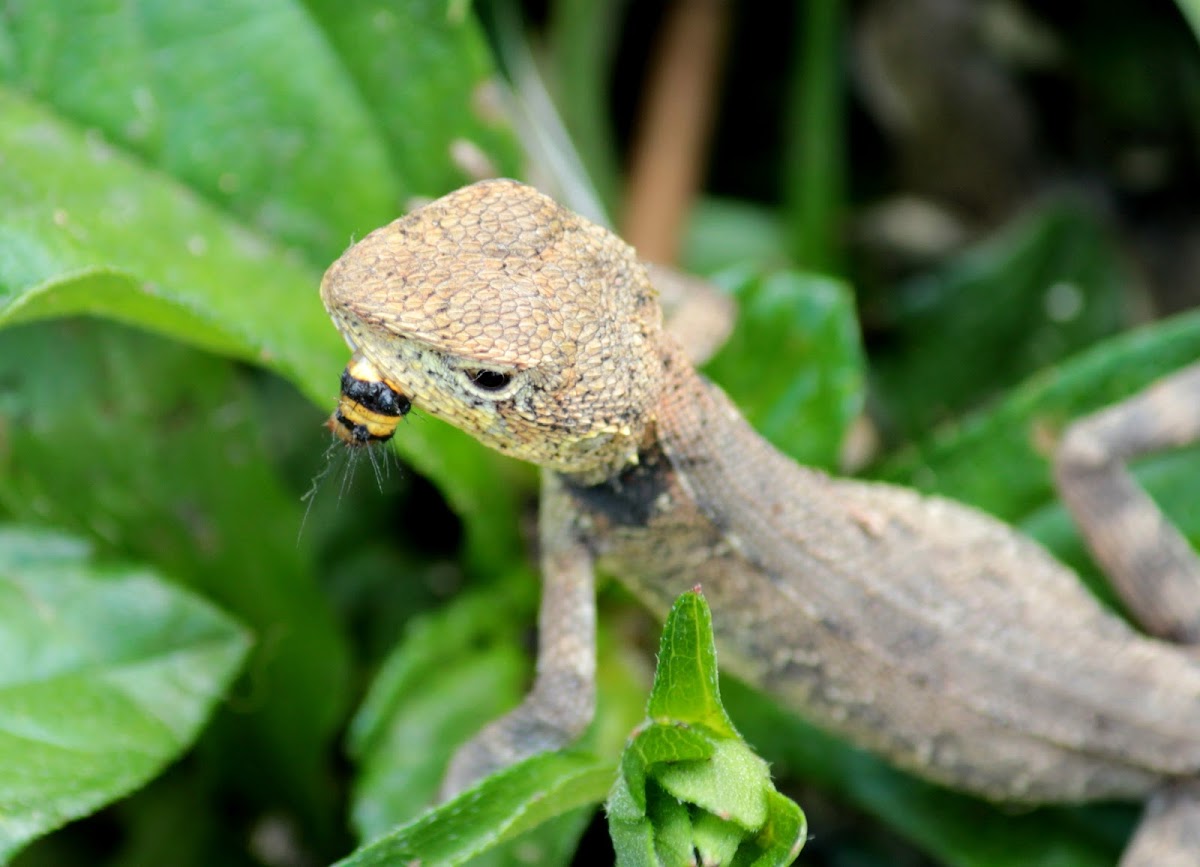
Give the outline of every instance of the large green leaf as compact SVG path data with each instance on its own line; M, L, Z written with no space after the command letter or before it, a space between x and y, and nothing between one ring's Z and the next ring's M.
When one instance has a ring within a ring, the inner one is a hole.
M437 0L385 6L373 1L219 0L202 4L181 4L163 0L84 0L76 3L9 3L2 23L13 45L11 62L0 69L13 86L82 128L94 128L121 150L167 174L266 235L300 247L306 259L322 265L342 250L349 240L393 218L410 195L436 195L469 179L452 165L450 143L457 139L473 141L492 156L498 170L512 169L514 149L507 135L491 131L472 108L475 92L489 73L483 42L465 4L455 12Z
M229 364L175 343L104 323L67 320L6 329L0 347L0 424L7 432L6 449L0 453L0 509L22 521L53 524L90 537L104 553L150 563L221 604L258 632L261 639L250 661L248 695L235 717L223 714L218 728L227 740L225 759L235 768L251 754L264 773L243 777L244 785L265 787L270 798L280 798L280 789L312 816L330 810L326 754L347 703L348 648L297 538L303 506L284 489L269 462L256 398Z
M480 145L503 173L514 174L514 148L506 131L493 128L471 108L488 72L481 37L470 15L448 15L443 3L413 3L391 10L367 3L231 0L200 6L157 0L91 0L87 4L11 4L0 24L0 44L9 46L0 73L0 251L0 324L79 312L119 319L278 370L319 405L331 406L348 352L326 317L316 296L321 269L352 240L399 214L413 195L434 195L469 179L451 165L451 144L461 140ZM514 526L494 516L502 513L513 486L494 484L502 462L453 429L433 420L407 426L395 442L401 454L440 486L467 524L473 553L514 551ZM397 101L398 77L424 68L440 85Z
M471 179L452 157L455 149L468 145L478 149L498 174L513 175L518 167L518 149L491 91L492 62L471 13L471 4L449 0L407 0L401 4L371 0L303 0L310 14L316 19L346 72L351 76L359 97L385 142L391 167L400 182L402 196L438 196ZM339 164L371 184L372 174L344 162Z
M0 528L0 769L0 862L29 840L133 790L159 771L189 745L240 666L249 646L248 634L230 619L198 597L167 584L149 570L98 566L90 562L87 544L58 534L9 526Z
M0 89L0 188L3 198L0 229L0 321L16 322L77 312L104 315L135 322L213 350L260 362L267 361L317 395L331 391L321 381L336 375L346 352L331 332L315 289L319 273L288 257L280 247L218 211L178 181L143 165L40 105Z

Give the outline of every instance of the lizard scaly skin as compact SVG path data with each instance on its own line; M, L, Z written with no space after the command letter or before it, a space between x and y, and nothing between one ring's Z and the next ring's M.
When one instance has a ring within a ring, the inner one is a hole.
M662 325L653 287L632 248L516 181L487 181L459 190L365 237L330 268L321 287L324 302L347 341L418 408L457 425L494 449L544 467L543 535L546 593L557 587L553 551L579 549L661 615L678 593L701 582L712 608L722 664L814 721L922 776L991 799L1036 802L1145 797L1170 779L1200 772L1200 661L1180 647L1145 637L1102 609L1070 571L1013 529L969 507L884 484L838 479L793 463L757 436L723 393L696 373ZM541 696L570 704L570 689L584 690L583 715L590 714L590 661L583 658ZM543 607L542 630L590 605L590 577L576 575L574 601ZM595 652L567 647L566 656Z

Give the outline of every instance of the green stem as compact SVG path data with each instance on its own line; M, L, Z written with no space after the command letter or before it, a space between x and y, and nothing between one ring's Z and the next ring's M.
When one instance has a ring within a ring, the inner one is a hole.
M842 207L844 183L844 166L843 162L844 130L841 62L843 8L840 0L800 0L798 47L793 66L785 164L785 199L793 257L802 268L839 273L838 221Z

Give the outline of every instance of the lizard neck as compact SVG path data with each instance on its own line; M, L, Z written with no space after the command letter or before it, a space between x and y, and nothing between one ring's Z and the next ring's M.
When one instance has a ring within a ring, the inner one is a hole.
M721 524L711 513L729 508L743 508L749 513L763 505L772 491L783 495L793 507L820 509L819 491L831 482L824 472L795 463L764 440L743 417L733 402L720 388L696 372L680 351L664 368L664 381L657 400L654 426L655 441L701 509ZM746 500L739 503L737 491L741 491Z
M585 470L567 471L547 466L574 487L589 487L618 482L625 473L641 464L649 457L661 454L658 418L670 408L664 406L664 396L669 392L704 389L704 382L693 368L685 352L672 337L664 332L660 336L658 379L651 390L654 395L654 403L629 421L628 430L611 435L595 449L593 462Z

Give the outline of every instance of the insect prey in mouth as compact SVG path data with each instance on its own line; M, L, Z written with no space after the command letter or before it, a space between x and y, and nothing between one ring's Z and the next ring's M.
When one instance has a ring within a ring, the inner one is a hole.
M388 465L386 449L379 457L372 447L386 442L392 438L400 421L411 409L411 401L398 390L385 382L375 367L360 354L355 352L342 374L339 400L336 408L324 425L336 438L326 452L326 466L315 478L309 490L302 499L307 502L301 532L321 483L340 462L343 469L339 490L339 502L345 494L358 461L364 453L368 456L381 492ZM339 449L346 457L343 463L336 460L340 445L350 449Z
M326 423L330 431L345 444L355 448L391 439L401 418L409 412L411 405L409 399L386 382L371 363L360 354L356 352L341 375L341 390L337 408Z

